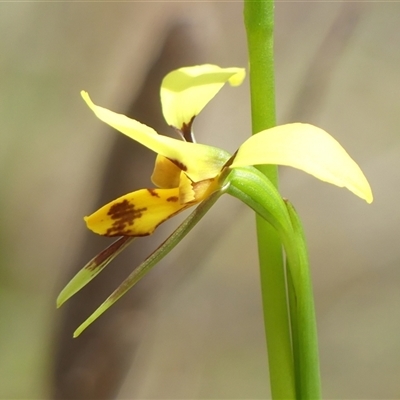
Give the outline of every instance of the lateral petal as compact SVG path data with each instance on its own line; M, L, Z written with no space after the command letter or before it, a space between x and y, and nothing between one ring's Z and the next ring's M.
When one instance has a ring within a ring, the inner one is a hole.
M218 177L212 178L197 182L194 182L188 178L183 171L181 174L179 189L180 193L180 203L186 203L195 204L200 202L207 198L214 192L220 189L220 186L218 181Z
M108 236L146 236L152 234L157 227L163 222L191 205L179 203L179 187L172 189L142 189L123 196L115 200L104 206L90 216L84 218L88 228L99 235Z
M154 169L151 177L151 181L158 187L163 188L175 188L179 186L181 170L179 167L167 158L161 155L157 155Z
M241 84L245 76L245 69L241 68L222 68L218 66L209 64L181 68L173 71L166 75L161 84L161 100L163 115L168 124L184 132L189 129L193 120L207 104L219 91L223 87L225 83L229 82L232 86L237 86Z
M192 180L197 181L214 177L230 156L226 151L213 147L201 144L185 142L161 135L151 128L135 120L96 105L92 102L87 92L82 91L81 94L87 104L99 119L117 130L148 148L161 155L168 158L189 176Z
M250 165L271 164L290 166L304 171L322 180L340 187L345 187L371 204L373 197L372 192L368 182L360 168L339 143L325 131L312 125L299 123L294 123L275 127L261 132L246 140L240 148L230 168Z

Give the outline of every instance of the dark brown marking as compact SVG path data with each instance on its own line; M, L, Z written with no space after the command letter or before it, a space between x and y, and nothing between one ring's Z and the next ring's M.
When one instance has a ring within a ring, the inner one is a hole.
M117 203L110 207L108 214L112 220L115 220L111 227L106 232L105 236L128 236L132 235L132 230L127 227L134 225L134 220L142 217L142 212L147 210L146 207L135 209L135 205L131 203L126 199L121 202Z
M150 195L155 197L160 198L159 194L154 190L156 189L147 189L150 194Z
M196 143L195 142L195 140L194 135L192 129L192 125L194 120L196 116L193 116L190 121L187 124L185 123L184 122L179 130L182 136L186 142Z
M178 168L184 171L187 171L187 166L180 162L181 161L175 160L170 159L171 162L175 164Z
M167 198L167 202L177 202L179 199L180 198L176 196L172 196Z
M98 268L100 267L110 258L123 246L124 246L126 242L132 240L132 238L128 237L121 237L109 246L94 257L85 267L86 270L90 271L94 271Z
M230 164L231 166L233 162L236 157L236 156L238 152L238 149L226 162L223 167L223 169L225 168L229 168Z

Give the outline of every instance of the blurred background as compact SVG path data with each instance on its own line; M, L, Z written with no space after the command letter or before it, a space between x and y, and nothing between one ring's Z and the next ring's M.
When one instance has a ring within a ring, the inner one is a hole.
M201 63L246 67L247 61L241 2L47 2L0 3L0 119L1 123L0 168L0 398L9 399L212 399L269 398L269 392L253 213L234 199L223 197L194 230L160 265L77 339L72 339L72 332L165 237L180 221L169 221L152 236L139 239L86 288L57 311L54 300L66 283L88 260L112 241L87 232L82 217L118 196L142 187L151 187L150 177L155 155L100 123L81 100L79 90L86 89L97 104L126 114L169 134L161 115L159 89L162 77L173 68ZM370 206L344 189L329 186L290 168L281 168L281 194L292 201L302 217L308 240L316 299L324 399L396 399L400 394L400 252L399 248L400 118L400 4L383 2L286 2L276 1L276 71L278 123L301 121L316 124L336 137L360 165L371 184L376 199ZM250 135L248 80L239 88L225 87L195 122L197 140L233 151Z

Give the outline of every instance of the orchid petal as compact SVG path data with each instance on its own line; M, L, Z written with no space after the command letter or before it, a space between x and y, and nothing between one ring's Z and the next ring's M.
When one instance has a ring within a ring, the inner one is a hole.
M182 172L181 174L179 190L181 203L189 203L193 204L198 203L203 200L209 197L213 193L221 188L218 177L205 180L197 182L194 182L187 177L185 173Z
M166 75L161 84L161 99L163 115L168 124L178 129L183 132L189 130L194 117L198 115L207 104L219 91L223 87L225 83L229 82L232 86L237 86L241 84L245 76L245 69L241 68L221 68L215 65L207 64L203 65L181 68L173 71Z
M213 147L201 144L190 143L160 135L153 129L135 120L96 105L92 102L87 92L82 91L81 94L87 104L99 119L129 137L157 153L168 158L189 176L193 181L198 181L214 177L220 170L223 165L230 156L226 151Z
M300 169L322 180L340 187L346 187L355 194L370 203L373 199L371 188L360 168L337 141L325 131L312 125L297 123L293 123L272 128L258 133L247 140L239 149L231 168L250 165L273 164L289 166Z
M91 215L84 218L88 228L99 235L108 236L146 236L152 234L157 227L163 222L190 206L186 204L181 204L179 200L179 187L172 189L142 189L123 196L107 204Z
M183 172L181 172L179 188L179 199L180 203L185 204L195 204L196 202L196 194L193 187L193 181Z
M167 158L161 155L157 155L155 165L151 179L154 185L161 188L175 188L179 186L181 170L179 167Z

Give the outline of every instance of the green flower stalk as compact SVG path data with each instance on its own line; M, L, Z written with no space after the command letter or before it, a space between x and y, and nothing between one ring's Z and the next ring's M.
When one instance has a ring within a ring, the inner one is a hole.
M308 398L308 394L300 389L300 374L311 378L318 389L313 391L314 398L319 398L319 367L318 363L313 364L312 372L304 367L299 359L298 323L296 301L299 288L295 289L291 280L291 272L285 269L282 257L282 239L258 213L257 218L257 232L259 252L261 285L263 303L266 338L268 353L270 380L272 397L281 399ZM262 0L254 1L244 0L244 19L247 36L250 70L250 86L253 134L276 125L275 108L274 51L274 0ZM260 171L278 187L278 171L276 165L260 166ZM308 312L307 326L315 326L315 314L313 306ZM317 351L316 330L315 337L311 342Z

